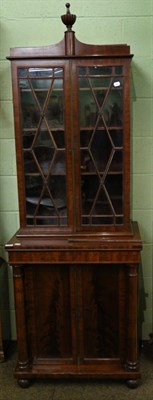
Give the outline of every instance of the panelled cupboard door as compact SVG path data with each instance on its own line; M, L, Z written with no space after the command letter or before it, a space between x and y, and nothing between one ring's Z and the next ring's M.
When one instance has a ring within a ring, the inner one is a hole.
M31 361L39 363L44 359L49 361L55 359L57 363L71 364L75 362L76 358L75 350L76 336L75 306L74 285L74 273L70 266L35 265L32 267L25 266L24 271L25 297L27 328L27 334L31 359Z
M78 323L80 352L79 350L80 363L92 364L93 363L100 363L105 360L120 360L121 362L126 360L126 337L125 332L127 331L126 322L126 310L127 276L126 278L127 269L122 265L117 265L86 265L82 266L77 269L78 306L79 324Z

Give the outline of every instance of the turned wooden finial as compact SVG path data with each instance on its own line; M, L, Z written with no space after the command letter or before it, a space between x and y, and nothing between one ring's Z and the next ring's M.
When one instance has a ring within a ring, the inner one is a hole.
M61 18L61 19L64 24L65 25L66 25L68 31L71 31L72 29L72 27L76 20L76 15L70 13L70 3L66 3L66 7L67 11L66 14L62 15Z
M71 14L70 13L69 7L70 9L70 3L66 3L66 5L65 5L67 9L67 14Z

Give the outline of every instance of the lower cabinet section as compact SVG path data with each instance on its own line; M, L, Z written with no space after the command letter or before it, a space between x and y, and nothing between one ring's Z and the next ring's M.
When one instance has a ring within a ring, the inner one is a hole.
M81 362L90 362L95 359L96 363L99 358L118 358L125 359L126 339L126 276L127 270L122 266L110 265L112 266L76 266L72 267L68 266L38 266L26 267L24 271L25 294L26 306L27 333L32 359L51 358L57 358L61 363L63 359L72 360L78 364Z
M32 377L78 377L119 378L126 379L131 386L136 386L140 375L137 357L137 280L137 266L129 266L125 264L60 265L39 264L35 265L25 265L18 267L14 267L14 281L15 289L19 358L16 370L16 375L21 386L27 386Z

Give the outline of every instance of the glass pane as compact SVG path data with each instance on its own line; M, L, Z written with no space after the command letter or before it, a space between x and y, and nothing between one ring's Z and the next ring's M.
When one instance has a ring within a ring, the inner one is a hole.
M64 175L66 172L66 162L65 151L57 151L55 157L54 156L54 161L52 165L51 172L51 174L58 175Z
M89 80L90 84L95 91L96 88L100 89L105 88L109 88L110 82L111 82L111 78L101 77L93 77L95 78L90 77Z
M81 153L81 171L83 175L83 173L92 172L96 172L96 167L93 159L92 158L92 157L88 150L82 150Z
M52 136L55 142L57 147L60 148L64 148L65 146L65 142L64 131L60 130L52 130Z
M118 172L123 172L123 156L122 151L116 151L113 156L110 166L110 171L113 172L117 171Z
M81 184L82 190L82 213L88 215L86 214L90 214L91 209L94 203L95 198L99 188L99 178L96 176L98 175L84 175L83 177L82 175L82 180Z
M57 208L66 207L66 193L65 176L59 176L61 175L53 176L55 175L51 176L50 177L48 183L49 190L50 190L56 203Z
M42 177L41 176L37 174L35 175L30 175L29 173L29 175L25 177L25 185L26 197L26 201L30 203L35 205L38 203L38 199L40 195L41 190L43 183Z
M123 146L123 131L118 129L114 130L110 130L109 132L111 139L113 143L116 148L122 148Z
M35 137L36 132L35 130L31 131L33 130L29 131L31 130L25 131L24 129L23 134L23 148L26 149L30 149L32 145L33 141Z
M18 71L19 77L24 77L24 79L27 75L27 69L25 68L19 68Z
M47 90L49 89L52 82L52 79L31 79L31 83L34 89L37 90L42 90L40 89L45 90L45 89Z
M112 146L111 142L108 135L107 131L103 130L104 131L98 130L94 132L90 146L91 153L92 155L98 170L100 171L98 172L102 172L104 171L107 164L110 156L111 156Z
M51 68L29 68L28 73L29 71L29 77L38 77L40 78L41 76L45 77L43 76L52 77L53 75L53 69Z
M81 148L84 147L88 147L89 145L89 141L91 140L92 132L93 131L86 129L88 130L81 130L80 133L80 144Z
M108 175L105 182L105 186L112 204L116 215L121 214L122 214L122 175L116 175L115 179L114 180L114 176Z
M79 88L82 89L80 88L84 89L86 88L90 89L89 79L85 77L81 77L83 78L79 78Z
M123 67L121 66L116 66L115 69L115 74L118 75L123 74Z
M63 77L63 68L54 68L54 77Z
M25 152L24 153L24 164L25 174L32 173L39 173L39 169L35 160L32 153L27 151Z
M111 75L112 73L112 67L110 66L105 66L101 67L95 66L93 67L89 67L88 70L88 74L91 75Z
M29 77L35 78L33 77L39 77L39 78L43 76L44 77L63 77L63 68L29 68L28 73L29 71Z

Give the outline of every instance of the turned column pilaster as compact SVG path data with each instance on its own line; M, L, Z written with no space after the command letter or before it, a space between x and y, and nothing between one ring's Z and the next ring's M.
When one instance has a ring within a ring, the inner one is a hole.
M13 277L14 281L15 297L16 314L17 330L18 352L18 366L20 369L24 369L28 367L29 363L28 353L27 346L27 336L25 310L24 288L23 279L23 271L22 266L17 266L19 267L13 267Z
M127 359L126 366L129 371L133 371L138 369L139 367L138 354L138 320L137 322L138 314L138 265L133 264L128 266L128 311L127 332Z

